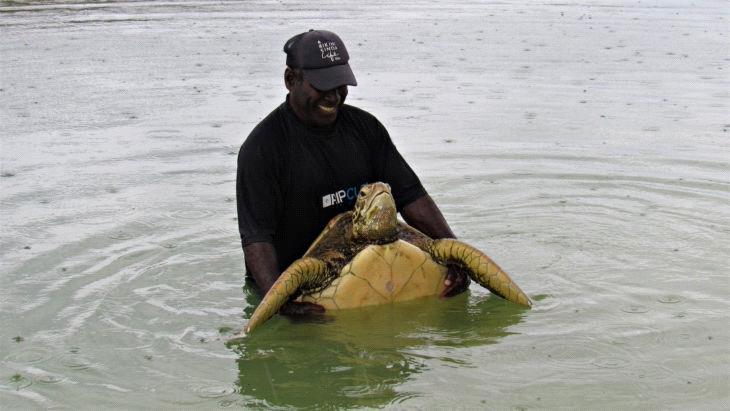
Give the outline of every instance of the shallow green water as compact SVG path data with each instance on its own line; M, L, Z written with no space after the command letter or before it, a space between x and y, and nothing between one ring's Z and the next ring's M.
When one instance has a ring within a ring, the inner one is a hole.
M579 408L724 409L729 393L730 189L728 10L725 2L567 2L526 5L521 3L366 2L362 4L180 1L134 2L0 2L0 408L370 408L483 409ZM347 100L378 115L441 208L458 236L490 254L536 302L530 311L502 301L476 286L461 296L328 315L317 321L294 323L278 316L234 349L222 343L242 328L258 300L243 284L242 257L235 218L235 154L249 129L284 99L282 43L287 37L310 27L327 27L345 39L360 86L351 90Z

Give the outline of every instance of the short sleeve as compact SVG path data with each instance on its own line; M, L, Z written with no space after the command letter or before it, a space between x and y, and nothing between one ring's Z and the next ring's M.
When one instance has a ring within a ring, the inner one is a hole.
M396 203L397 208L399 211L405 206L427 194L418 177L398 151L384 126L379 122L377 122L377 131L379 143L379 147L374 153L376 157L372 160L377 166L376 174L378 179L387 183L391 186Z
M270 142L272 136L263 134L260 130L255 129L242 145L238 155L236 190L238 222L241 239L243 247L256 242L273 242L273 238L277 228L277 215L282 205L282 195L278 182L282 158Z

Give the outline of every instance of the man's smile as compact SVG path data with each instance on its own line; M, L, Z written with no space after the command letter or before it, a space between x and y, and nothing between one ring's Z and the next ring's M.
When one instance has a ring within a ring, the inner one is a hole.
M337 106L331 106L321 105L317 105L317 107L326 114L334 114L336 111L337 110Z

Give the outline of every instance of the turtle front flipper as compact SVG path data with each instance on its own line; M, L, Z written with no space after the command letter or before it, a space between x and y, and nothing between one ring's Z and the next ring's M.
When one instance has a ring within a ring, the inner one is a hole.
M277 312L289 299L293 295L301 288L309 289L314 288L326 282L329 277L329 271L326 263L321 260L314 258L301 258L292 263L278 278L266 294L252 315L245 329L246 333L250 333L255 328L266 321Z
M457 265L467 269L472 279L495 294L509 301L526 306L531 308L531 301L513 280L495 263L487 256L476 248L455 239L442 239L433 241L430 247L430 253L439 262Z

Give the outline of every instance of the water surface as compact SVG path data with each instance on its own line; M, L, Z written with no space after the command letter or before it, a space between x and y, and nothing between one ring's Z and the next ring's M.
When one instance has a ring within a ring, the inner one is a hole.
M56 2L0 1L0 405L3 409L64 408L376 407L529 409L534 408L724 408L729 396L730 187L728 9L725 1L565 1L526 5L521 2L343 2L200 1ZM243 284L242 256L235 218L235 161L238 147L254 125L284 99L282 42L307 28L329 28L345 38L360 86L351 89L348 101L377 115L441 208L458 236L490 254L536 302L530 311L508 304L473 285L469 292L449 300L428 300L326 316L321 322L294 323L278 316L235 350L222 343L243 326L258 300Z

